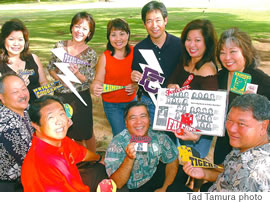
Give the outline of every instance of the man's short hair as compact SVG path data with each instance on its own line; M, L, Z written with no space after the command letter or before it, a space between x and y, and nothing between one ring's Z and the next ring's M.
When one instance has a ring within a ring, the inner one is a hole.
M30 106L30 107L28 111L30 118L33 123L35 123L40 126L40 120L41 116L40 112L42 108L54 102L58 102L64 109L64 105L60 98L56 96L48 95L43 95L43 96L35 100Z
M243 94L243 95L236 97L233 101L230 106L230 108L238 108L244 111L252 111L253 115L254 118L258 121L270 120L270 103L268 99L264 96L256 94ZM270 122L268 125L267 131L268 137L270 134Z
M145 103L138 101L132 101L134 102L130 102L126 107L124 113L124 119L126 120L129 110L133 107L145 106L144 107L146 108L148 116L149 116L149 111L147 105Z
M145 5L144 6L141 11L141 17L145 25L146 20L146 16L148 12L155 10L159 10L161 13L163 17L164 20L168 15L168 14L167 10L165 6L162 2L155 1L151 1L149 2Z
M12 76L14 76L20 78L24 83L24 80L14 72L10 72L3 74L0 78L0 94L3 94L4 92L4 81L7 77Z

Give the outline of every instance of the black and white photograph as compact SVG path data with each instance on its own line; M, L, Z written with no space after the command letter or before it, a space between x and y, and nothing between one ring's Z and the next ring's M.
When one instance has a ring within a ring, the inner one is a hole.
M197 133L200 134L215 136L224 136L224 132L225 128L224 124L227 107L227 91L216 91L194 90L187 90L181 91L182 98L180 98L180 92L168 93L167 88L163 88L158 91L157 104L154 120L153 127L154 130L166 130L171 131L175 129L175 125L187 124L186 125L199 130ZM185 117L189 116L192 115L192 120L186 120ZM169 124L168 122L173 120L176 124ZM174 127L170 129L170 125L174 125Z

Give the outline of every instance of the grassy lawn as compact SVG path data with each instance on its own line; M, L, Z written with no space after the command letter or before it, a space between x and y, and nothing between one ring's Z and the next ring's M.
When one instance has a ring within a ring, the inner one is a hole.
M44 3L44 5L51 4L69 4L74 3L74 0L40 0L40 2L37 1L39 0L0 0L0 4L2 5L9 4L39 4L43 5ZM76 3L83 3L96 2L99 0L77 0Z
M193 19L200 18L205 18L211 20L216 28L218 34L231 27L238 27L247 32L255 39L270 38L270 23L269 19L270 15L270 11L231 10L219 9L199 9L169 8L169 21L167 27L167 31L179 37L184 26ZM47 66L48 60L51 53L50 52L56 42L65 39L70 39L69 27L72 16L76 13L83 10L67 10L59 11L37 10L2 10L0 13L0 26L7 20L16 17L24 21L30 32L30 49L39 56L45 68ZM106 42L106 25L109 19L118 17L126 19L130 25L131 31L131 43L135 44L146 36L146 32L140 19L140 8L113 9L103 8L101 9L85 9L93 15L96 22L96 32L90 44L97 52L99 54L103 52ZM73 1L67 1L67 3L71 3Z

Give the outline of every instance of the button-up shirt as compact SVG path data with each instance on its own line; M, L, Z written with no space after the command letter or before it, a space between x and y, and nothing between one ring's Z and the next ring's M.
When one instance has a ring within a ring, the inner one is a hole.
M147 152L136 152L136 158L134 162L132 170L127 185L129 189L133 189L138 188L150 180L154 174L160 161L166 164L173 162L178 157L178 151L175 145L167 135L160 133L155 131L149 130L148 135L151 139L151 143L148 143L148 147ZM108 175L110 176L120 167L124 160L126 156L125 149L130 142L131 136L126 128L121 133L114 137L111 143L110 143L106 152L105 161L106 170Z
M24 159L31 145L32 141L32 135L34 131L32 127L30 119L26 110L24 113L24 118L20 115L6 107L0 104L0 180L6 180L10 181L15 180L19 178L21 173L21 167Z
M219 175L216 181L213 186L209 188L209 192L215 191L226 192L255 192L270 191L270 143L264 145L253 148L241 153L239 149L233 149L227 156L224 162L224 172Z

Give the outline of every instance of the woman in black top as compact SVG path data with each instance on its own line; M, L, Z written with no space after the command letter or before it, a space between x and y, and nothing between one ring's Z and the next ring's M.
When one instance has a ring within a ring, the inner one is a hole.
M23 78L26 84L30 94L30 104L36 97L33 92L33 89L41 86L47 84L47 80L41 63L39 59L36 55L29 52L29 33L23 22L17 19L13 19L4 23L1 30L0 37L0 75L9 72L14 72Z
M217 50L218 61L221 65L222 69L218 73L218 77L219 89L223 89L228 90L229 94L229 106L235 97L240 95L230 91L230 88L233 75L235 71L242 72L252 75L251 83L258 85L257 94L264 95L270 100L270 77L262 71L256 68L259 66L259 59L258 54L252 43L251 39L247 33L241 31L237 28L233 28L223 32L218 43ZM225 137L218 137L214 153L214 164L222 164L226 156L232 149L229 143L229 137L226 131Z

